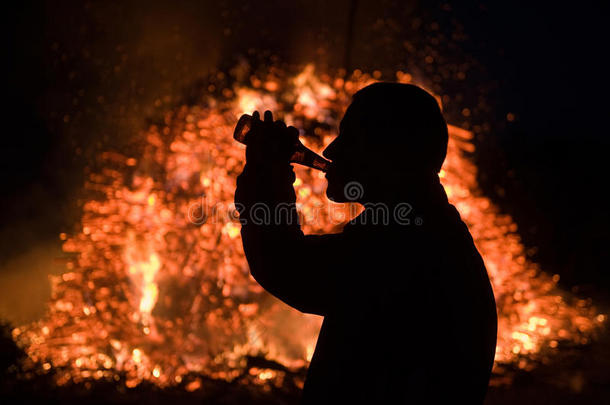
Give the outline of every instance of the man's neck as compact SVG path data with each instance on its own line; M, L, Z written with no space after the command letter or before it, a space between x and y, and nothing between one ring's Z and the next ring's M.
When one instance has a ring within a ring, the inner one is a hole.
M439 212L444 211L449 204L445 191L436 174L435 178L429 179L425 182L418 182L400 183L400 186L386 187L384 192L372 193L367 193L368 198L359 202L365 207L363 212L351 222L355 225L403 225L412 223L412 221L425 220L431 216L438 217Z
M392 184L384 184L378 181L376 184L369 186L365 192L365 199L362 201L363 205L383 203L391 207L406 203L414 207L418 207L425 210L427 206L431 206L443 205L447 203L447 197L443 187L440 183L438 176L434 174L427 176L420 176L416 178L404 177Z

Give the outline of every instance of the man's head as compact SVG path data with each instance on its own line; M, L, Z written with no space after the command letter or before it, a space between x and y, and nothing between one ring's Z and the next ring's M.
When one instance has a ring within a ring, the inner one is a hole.
M328 180L327 194L330 199L339 202L354 200L344 196L346 186L356 181L363 188L363 201L385 195L391 189L410 186L409 182L415 182L429 178L439 172L446 155L448 138L447 126L436 100L433 96L417 86L399 83L380 82L369 85L356 93L341 122L339 136L324 150L323 155L333 161L327 176Z

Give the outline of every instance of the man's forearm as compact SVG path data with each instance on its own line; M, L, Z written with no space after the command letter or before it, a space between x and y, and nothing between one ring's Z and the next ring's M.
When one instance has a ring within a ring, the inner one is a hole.
M273 173L257 171L247 166L237 180L236 200L242 224L242 242L252 276L269 292L289 305L303 312L323 315L325 306L319 286L323 284L320 275L316 270L326 255L320 251L331 247L332 243L322 243L322 236L305 236L300 227L296 205L296 197L292 184L295 178L292 170L277 170Z
M237 179L237 186L235 196L235 203L240 215L242 226L252 226L280 227L289 226L295 228L299 228L296 206L296 196L293 186L295 175L290 165L268 168L254 167L246 165L242 173Z

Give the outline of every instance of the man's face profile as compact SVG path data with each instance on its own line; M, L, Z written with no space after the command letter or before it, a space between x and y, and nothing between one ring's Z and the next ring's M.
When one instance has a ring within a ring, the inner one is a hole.
M326 175L328 185L326 193L328 198L332 201L337 202L348 202L353 201L346 198L345 193L346 185L351 182L355 182L362 183L362 177L363 165L365 157L364 135L359 124L358 114L360 114L357 107L352 103L348 108L340 124L339 134L327 147L323 152L323 156L333 161L330 168Z

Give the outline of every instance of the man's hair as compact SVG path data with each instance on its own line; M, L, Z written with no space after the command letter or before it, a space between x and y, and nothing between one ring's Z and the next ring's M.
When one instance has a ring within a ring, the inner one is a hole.
M365 87L354 94L352 103L360 112L360 124L363 128L368 142L372 145L378 145L391 153L396 158L397 154L401 156L406 170L419 170L439 172L447 153L448 133L447 125L444 119L438 103L432 95L419 87L408 84L388 82L378 82Z

